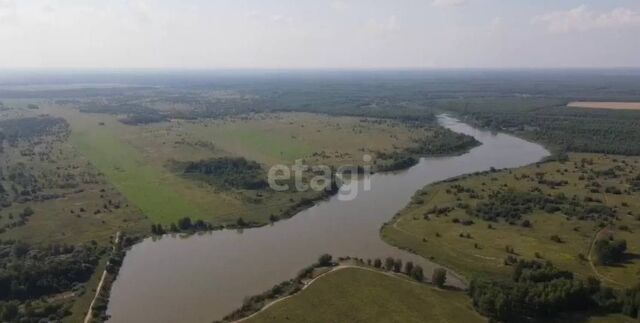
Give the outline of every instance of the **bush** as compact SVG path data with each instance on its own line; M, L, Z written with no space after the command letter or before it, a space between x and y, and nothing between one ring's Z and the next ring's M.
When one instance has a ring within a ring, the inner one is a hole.
M432 284L441 288L445 285L447 277L447 273L445 269L441 268L438 268L433 271L432 276Z
M424 279L424 275L422 267L418 265L414 266L411 272L411 277L417 281L422 282Z
M322 267L327 267L332 265L332 256L328 254L322 254L318 259L318 265Z
M607 239L603 239L596 241L594 247L594 253L596 257L597 262L602 265L612 265L621 262L627 249L627 245L626 240L617 240L611 241Z

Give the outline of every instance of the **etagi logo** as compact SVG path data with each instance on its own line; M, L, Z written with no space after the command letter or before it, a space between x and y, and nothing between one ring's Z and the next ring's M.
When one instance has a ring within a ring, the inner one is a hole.
M295 190L299 192L304 192L310 190L319 191L325 191L329 193L337 193L340 200L345 201L349 201L355 199L360 191L371 191L371 165L372 157L366 153L362 158L364 165L344 165L340 166L335 169L327 165L305 165L302 159L295 160L294 164L290 166L281 164L273 165L268 172L268 183L271 188L276 191L286 191Z

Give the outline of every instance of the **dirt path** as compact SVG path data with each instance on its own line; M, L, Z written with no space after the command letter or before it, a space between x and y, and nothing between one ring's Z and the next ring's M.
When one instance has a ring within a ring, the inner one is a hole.
M107 274L107 272L106 267L102 274L94 296L91 302L86 315L84 319L84 323L90 323L93 317L93 313L92 309L95 303L95 302L101 291ZM114 244L113 248L114 252L120 240L120 232L117 232L116 235Z
M624 286L624 285L601 274L597 269L593 261L592 253L596 243L600 234L607 229L606 227L597 231L594 235L591 242L587 257L588 261L593 273L601 280L607 281L620 286ZM609 204L607 195L604 191L602 194L604 199L604 204L607 205ZM599 181L598 184L603 185Z
M592 253L596 242L597 242L598 238L598 237L603 231L607 229L606 227L605 227L595 233L592 240L588 255L588 261L591 268L593 272L599 279L610 282L619 286L624 286L624 285L599 273L599 272L593 261Z

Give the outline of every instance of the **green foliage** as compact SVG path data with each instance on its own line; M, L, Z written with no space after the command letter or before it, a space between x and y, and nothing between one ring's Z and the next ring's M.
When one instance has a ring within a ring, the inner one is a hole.
M432 274L432 284L441 288L445 285L447 278L447 273L445 269L441 268L435 268Z
M640 112L634 111L568 108L563 103L549 104L541 100L539 109L524 110L520 109L508 110L502 110L498 108L476 107L474 100L470 100L468 107L460 110L484 127L521 133L531 138L551 144L561 151L584 152L630 155L640 155Z
M0 300L16 299L21 300L32 299L69 290L78 282L83 282L89 279L98 261L97 249L92 245L72 246L62 246L54 245L47 249L34 249L29 245L18 242L5 242L0 247Z
M319 266L326 267L332 265L332 256L328 254L323 254L318 258L318 262L317 262Z
M475 307L481 314L503 321L517 321L526 317L551 317L567 311L589 309L594 303L591 296L599 290L599 286L594 286L578 280L574 280L571 273L558 270L549 263L545 265L535 261L520 261L515 268L512 282L473 280L468 292L472 299Z
M469 210L470 213L487 221L495 221L502 219L507 221L518 220L523 216L531 213L536 210L542 210L548 213L553 213L557 211L562 211L568 216L574 216L584 219L588 217L601 220L611 218L614 214L613 210L607 206L601 204L591 205L586 205L574 199L569 199L563 195L550 196L537 192L524 192L512 190L505 191L495 191L490 194L487 201L479 202L476 206Z
M418 142L417 146L412 148L408 149L408 153L419 155L438 155L458 153L469 149L480 144L474 137L459 133L454 132L448 129L442 128L436 128L436 129L433 135Z
M236 158L226 157L218 158L187 163L183 170L185 174L194 174L204 176L204 179L213 184L227 188L244 189L264 189L267 185L266 176L263 170L259 164L253 161L249 161L241 157Z
M621 312L626 315L633 318L640 319L640 285L636 285L635 287L625 290L622 295L621 300L622 307Z
M52 303L39 301L41 298L72 290L88 280L93 274L99 259L99 250L91 244L77 246L53 245L46 248L36 248L24 243L12 241L0 242L0 320L8 322L36 322L42 319L60 319L68 314L63 303Z
M69 131L68 124L64 119L47 116L42 116L40 117L30 117L4 120L0 121L0 133L3 133L2 137L11 143L15 143L20 139L31 139L51 134L64 134Z
M424 279L424 275L422 267L418 265L417 265L413 267L410 274L412 278L416 280L417 281L422 282Z
M86 102L81 105L79 109L81 112L96 113L105 113L117 115L124 115L125 117L121 118L120 121L125 124L134 125L146 124L158 122L166 121L167 117L156 110L138 103L117 103L119 102L108 103Z
M213 230L214 228L211 224L199 219L194 221L189 217L183 217L178 220L177 223L171 223L168 230L169 232L178 233L178 232L189 233ZM151 233L155 235L162 235L167 233L167 229L166 229L160 224L151 224Z
M627 244L625 240L615 240L601 239L596 241L594 245L593 252L595 256L598 263L604 265L612 265L620 262L624 259L624 255L627 249Z

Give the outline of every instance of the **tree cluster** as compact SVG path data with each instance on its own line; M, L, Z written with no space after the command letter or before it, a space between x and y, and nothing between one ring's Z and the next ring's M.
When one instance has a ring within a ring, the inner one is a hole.
M561 314L572 311L585 311L597 309L607 312L621 312L636 318L638 308L637 291L631 290L619 293L609 288L602 287L597 279L591 277L585 280L575 279L573 273L557 269L550 263L520 260L516 263L511 281L498 281L474 279L471 283L468 293L472 299L474 307L482 314L494 319L507 322L516 322L532 318L539 319L556 317Z
M241 157L235 158L225 157L189 162L184 167L184 173L188 175L199 175L212 184L227 188L256 190L266 188L267 184L265 172L257 162L248 160Z
M627 249L627 244L626 240L618 240L600 239L595 242L593 249L593 252L595 256L597 262L602 265L611 265L622 262L624 260L624 256Z

